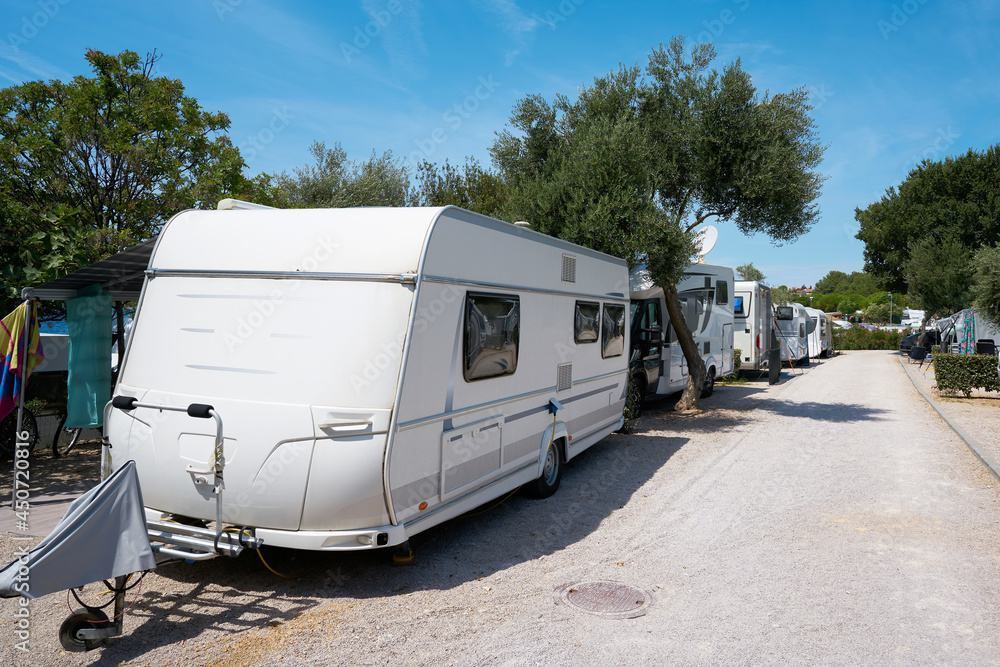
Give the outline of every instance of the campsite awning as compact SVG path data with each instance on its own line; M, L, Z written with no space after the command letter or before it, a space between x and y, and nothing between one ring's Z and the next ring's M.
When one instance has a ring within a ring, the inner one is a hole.
M42 300L62 300L76 297L78 290L97 284L116 301L131 301L138 300L142 288L145 270L148 268L151 255L156 241L155 237L114 255L59 278L37 286L27 287L22 290L22 298Z

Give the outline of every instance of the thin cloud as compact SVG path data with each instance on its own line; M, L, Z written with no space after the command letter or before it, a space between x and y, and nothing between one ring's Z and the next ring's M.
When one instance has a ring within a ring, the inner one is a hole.
M415 1L407 2L399 14L386 13L384 4L378 0L364 0L363 5L368 14L374 16L378 13L388 17L378 37L389 60L394 69L406 70L419 77L426 76L426 71L422 64L423 59L429 51L422 36L420 16L421 4Z
M66 81L72 78L69 73L56 66L21 49L15 48L6 44L0 44L0 58L13 62L22 70L33 76L27 78L58 79ZM3 77L15 81L8 73L2 73ZM23 81L25 77L22 77L17 83Z

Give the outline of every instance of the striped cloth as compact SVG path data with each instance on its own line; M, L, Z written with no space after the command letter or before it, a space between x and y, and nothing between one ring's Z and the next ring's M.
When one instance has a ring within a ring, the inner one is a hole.
M0 370L0 421L17 407L19 395L23 384L43 357L37 317L37 304L33 301L26 301L0 321L0 349L4 354L3 366ZM28 318L28 353L26 372L22 373L22 362L24 351L24 331L26 313ZM28 308L30 302L30 313Z

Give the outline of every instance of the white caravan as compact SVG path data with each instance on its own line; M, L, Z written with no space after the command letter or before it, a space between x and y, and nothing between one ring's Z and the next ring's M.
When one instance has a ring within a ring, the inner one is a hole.
M179 213L164 226L151 257L121 373L106 418L106 473L135 459L148 520L206 521L252 527L266 545L313 550L354 550L403 544L410 536L527 484L540 497L556 491L562 464L620 427L627 388L627 272L624 261L532 231L453 207L198 211Z
M760 370L767 368L772 328L772 309L770 288L757 281L735 281L734 321L734 347L740 350L742 358L741 370Z
M807 334L808 353L811 358L824 358L828 357L832 348L832 334L831 325L829 319L823 311L815 308L805 307L805 310L811 321L812 325L812 330Z
M632 270L630 277L632 344L632 370L636 392L643 396L662 396L684 390L688 375L687 362L669 320L663 290L653 283L645 267L641 265ZM733 369L734 313L734 274L731 268L695 263L688 268L678 286L678 293L685 319L702 354L708 375L702 396L711 396L716 378L731 373Z
M774 306L776 332L780 348L781 361L793 364L808 363L809 358L808 336L812 329L813 324L804 306L798 303L793 302Z

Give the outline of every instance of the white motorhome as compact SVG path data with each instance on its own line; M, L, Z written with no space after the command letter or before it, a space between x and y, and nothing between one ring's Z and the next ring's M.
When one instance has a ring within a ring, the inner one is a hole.
M663 289L653 283L645 266L639 265L630 274L632 344L632 370L636 392L644 397L667 395L684 390L688 375L687 362L670 322L667 312ZM733 369L734 275L732 268L697 263L689 266L677 288L685 320L694 335L694 340L702 354L708 375L702 394L703 398L712 394L716 378L731 373Z
M735 281L734 319L734 347L742 352L741 370L760 370L767 368L772 328L772 309L770 288L757 281Z
M810 358L824 358L828 357L832 348L832 329L829 319L823 311L815 308L805 307L805 310L810 319L813 326L807 336L808 350Z
M813 326L812 320L808 315L804 306L798 303L793 302L774 306L776 332L780 347L780 354L781 360L792 364L807 363L809 359L808 336Z
M135 460L148 520L212 521L253 528L266 545L315 550L353 550L404 544L410 536L525 485L542 497L558 487L562 465L619 427L628 387L628 270L624 261L532 231L453 207L198 211L179 213L164 226L151 257L115 395L106 415L106 472Z

